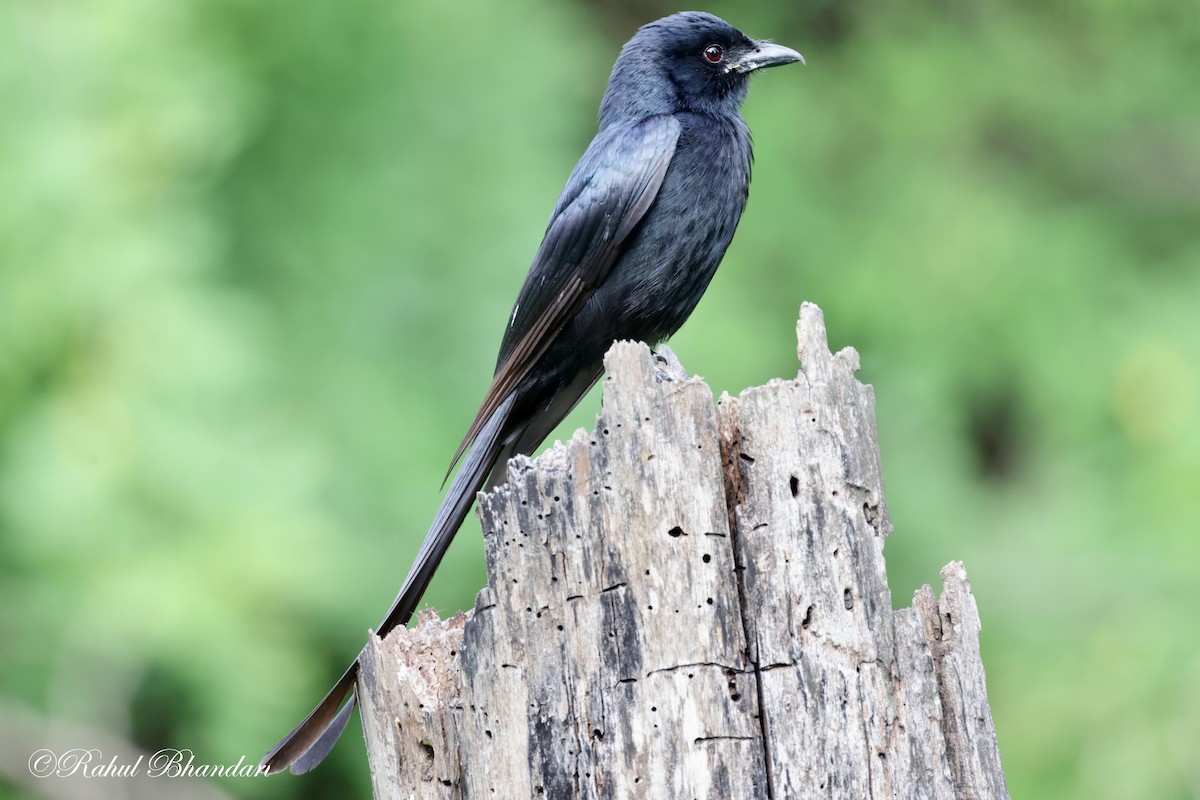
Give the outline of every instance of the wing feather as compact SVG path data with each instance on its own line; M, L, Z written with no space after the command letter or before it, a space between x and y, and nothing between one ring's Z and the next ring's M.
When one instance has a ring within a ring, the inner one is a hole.
M544 238L517 299L500 350L496 372L478 412L451 461L450 472L493 412L524 378L561 329L606 278L628 238L656 199L680 135L680 124L672 115L649 117L632 126L602 130L574 169L553 213Z

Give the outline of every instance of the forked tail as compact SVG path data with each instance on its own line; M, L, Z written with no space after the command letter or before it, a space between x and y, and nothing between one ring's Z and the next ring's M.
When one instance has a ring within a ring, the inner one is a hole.
M504 443L503 436L515 396L510 394L499 406L482 428L466 455L441 505L400 591L376 632L381 637L410 619L443 556L465 517L474 499L496 462ZM295 774L307 773L326 757L344 730L356 702L354 691L359 663L355 660L315 709L262 759L261 764L270 775L288 768Z

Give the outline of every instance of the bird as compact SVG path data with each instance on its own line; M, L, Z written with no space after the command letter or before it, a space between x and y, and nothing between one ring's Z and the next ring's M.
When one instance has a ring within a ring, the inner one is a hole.
M805 61L798 52L770 41L752 39L715 15L692 11L673 14L640 27L618 54L599 108L598 131L568 178L506 324L492 381L451 462L446 479L459 467L398 595L376 631L379 636L408 621L478 492L502 484L509 457L531 454L602 375L604 353L615 340L630 339L656 344L676 332L696 307L729 246L747 201L752 159L751 133L740 113L751 75L759 69ZM311 770L328 754L345 728L355 704L356 659L314 710L262 758L261 767L268 774L288 769L297 774Z

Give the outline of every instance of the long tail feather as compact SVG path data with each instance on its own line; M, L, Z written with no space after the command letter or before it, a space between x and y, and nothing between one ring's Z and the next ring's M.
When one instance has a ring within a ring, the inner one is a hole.
M355 703L353 692L358 671L357 659L330 690L314 710L267 753L259 763L269 775L291 767L294 773L300 774L309 770L324 757L344 728L350 711ZM298 761L310 762L305 756L319 742L326 731L336 731L333 740L315 762L308 763L306 768L299 768ZM349 695L350 700L345 703L344 712L345 717L338 726L339 709Z
M444 499L398 595L376 631L380 637L410 619L442 558L466 515L476 495L494 466L501 451L514 396L509 394L487 421L467 454ZM353 693L359 667L356 659L317 707L264 757L261 763L269 774L288 768L295 774L307 772L321 762L332 748L346 726L356 701Z

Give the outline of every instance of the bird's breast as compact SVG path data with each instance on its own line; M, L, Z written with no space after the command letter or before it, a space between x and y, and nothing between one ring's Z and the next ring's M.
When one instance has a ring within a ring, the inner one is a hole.
M538 373L547 385L564 383L582 369L598 369L604 353L615 339L634 339L653 344L673 334L694 310L712 278L734 234L746 201L750 170L750 136L740 119L716 120L681 114L682 132L656 198L628 239L608 275L543 357L544 370Z
M681 326L701 298L732 239L747 199L751 155L749 133L740 117L721 120L690 114L681 116L682 132L658 195L613 271L620 271L622 279L613 285L622 295L617 303L608 303L610 311L616 311L615 324L627 329L618 336L653 342L669 336Z

